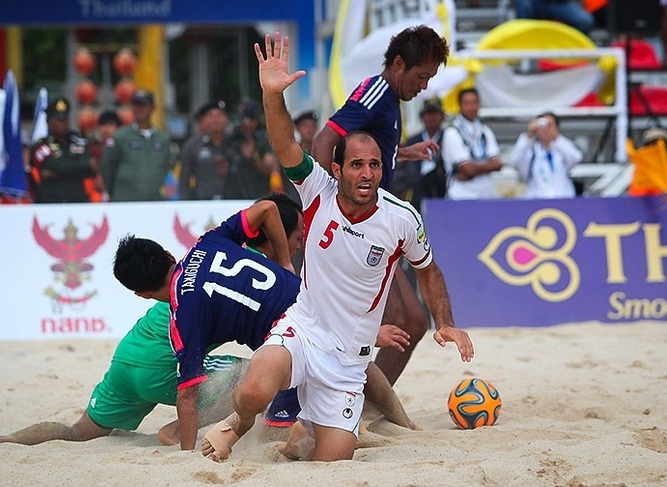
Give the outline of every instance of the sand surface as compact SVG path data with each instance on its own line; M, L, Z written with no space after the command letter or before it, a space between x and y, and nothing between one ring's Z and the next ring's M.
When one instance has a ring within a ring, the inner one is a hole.
M0 444L0 486L203 486L212 485L259 486L504 486L556 486L579 487L667 485L667 322L641 322L627 325L573 324L544 328L468 329L476 348L476 358L469 364L462 363L453 348L440 349L428 335L422 342L395 388L407 411L422 430L411 431L391 425L381 418L369 424L370 433L352 460L330 464L288 461L276 452L276 443L258 426L237 444L230 461L218 465L196 453L187 453L160 444L155 433L161 425L175 418L175 408L158 406L135 432L115 432L110 436L83 443L55 441L33 446ZM83 411L93 387L104 375L116 341L0 342L0 434L6 434L39 421L75 422ZM461 380L472 375L491 381L503 397L502 415L496 425L475 430L458 431L446 413L448 392ZM247 351L231 345L224 352L236 351L247 356Z

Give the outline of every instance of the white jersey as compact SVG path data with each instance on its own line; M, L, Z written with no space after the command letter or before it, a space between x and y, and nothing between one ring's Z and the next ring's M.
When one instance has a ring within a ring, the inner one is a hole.
M337 182L305 152L304 159L300 165L287 171L301 197L304 208L304 257L301 288L296 303L287 310L287 316L298 323L315 345L338 356L341 363L348 365L369 362L377 336L389 289L398 260L404 255L415 268L425 268L433 259L420 215L411 205L380 189L376 206L364 216L353 220L340 209L337 197Z

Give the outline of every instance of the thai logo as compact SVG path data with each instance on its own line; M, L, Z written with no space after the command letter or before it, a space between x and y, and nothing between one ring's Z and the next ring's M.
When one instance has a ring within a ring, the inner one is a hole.
M561 211L552 208L537 211L530 217L525 228L519 227L508 227L497 233L477 258L497 277L505 283L515 286L530 286L537 297L550 302L561 302L573 296L580 284L580 272L578 266L570 254L576 244L577 236L576 227L570 218Z
M193 234L192 230L190 229L191 223L182 223L176 213L174 219L173 230L178 241L188 249L194 246L199 238L199 234ZM205 226L204 231L207 231L218 226L211 216L209 219Z
M93 255L106 240L109 232L108 222L105 215L100 226L92 225L92 231L86 240L79 238L79 229L70 218L63 230L64 238L59 240L51 236L49 231L50 223L41 227L35 215L32 226L32 232L36 242L51 256L58 261L50 267L54 274L55 285L47 288L44 293L52 299L54 310L61 311L63 305L80 305L85 303L98 292L94 290L87 291L83 289L84 283L90 280L90 272L94 269L93 265L85 260Z

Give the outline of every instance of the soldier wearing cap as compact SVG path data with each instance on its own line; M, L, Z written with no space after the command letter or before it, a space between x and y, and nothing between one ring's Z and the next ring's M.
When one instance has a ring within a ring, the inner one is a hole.
M230 154L231 146L227 132L229 121L224 100L206 103L194 114L198 125L198 132L189 138L181 150L180 196L181 200L198 200L223 199L227 197L227 184L230 167Z
M154 110L154 96L149 90L139 89L132 94L131 101L134 123L117 130L113 136L107 140L102 160L101 171L108 194L111 201L152 201L164 199L164 184L171 167L172 158L170 148L171 141L169 135L151 124L151 116Z
M31 183L35 203L52 203L89 202L89 197L84 186L84 179L95 176L91 156L88 151L86 139L70 129L69 117L70 113L70 102L64 98L56 98L47 107L46 112L49 135L39 140L31 150Z
M284 192L285 188L284 180L280 170L280 165L270 144L267 133L262 123L263 116L261 104L252 99L243 99L238 103L237 110L239 122L231 136L231 140L233 144L232 163L228 197L232 199L255 199L272 191L279 192Z

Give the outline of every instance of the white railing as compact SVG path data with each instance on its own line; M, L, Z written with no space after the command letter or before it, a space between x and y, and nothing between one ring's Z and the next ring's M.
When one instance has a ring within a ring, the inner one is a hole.
M597 49L569 49L535 50L463 50L456 52L457 58L462 59L481 60L526 60L549 59L599 59L607 56L616 58L615 77L616 91L614 105L607 107L547 107L559 116L570 117L615 117L615 161L620 162L627 161L626 142L628 126L626 67L625 52L620 48L599 48ZM513 117L535 116L536 107L485 107L480 110L480 117L508 118Z

